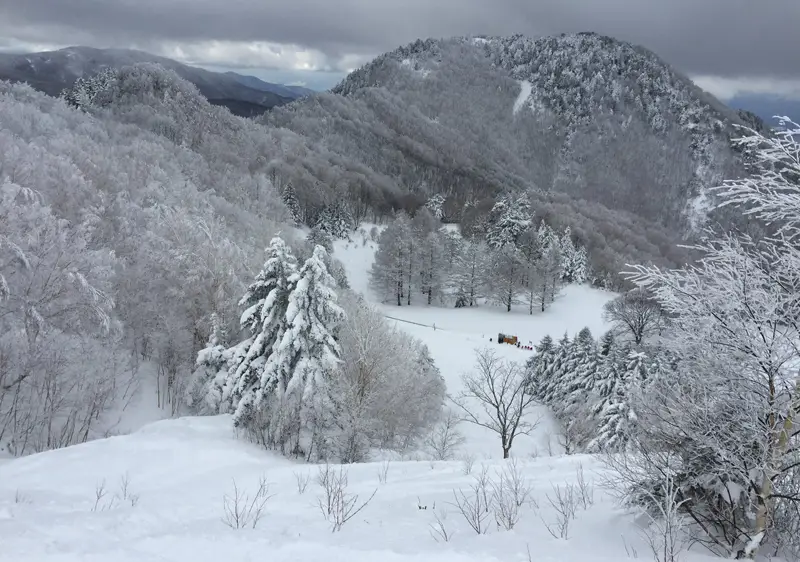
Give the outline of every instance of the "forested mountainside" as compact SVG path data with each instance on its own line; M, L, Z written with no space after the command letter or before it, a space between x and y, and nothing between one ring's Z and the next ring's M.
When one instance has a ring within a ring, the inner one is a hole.
M280 231L302 260L311 252L303 240L294 240L294 225L314 226L330 235L343 235L363 220L382 222L403 210L413 215L424 205L446 222L460 222L465 238L485 238L487 221L498 203L526 192L525 224L545 224L560 233L570 229L573 244L586 249L593 278L618 288L620 271L629 263L681 264L685 258L674 242L687 232L680 210L688 204L692 177L714 184L727 166L736 169L736 154L723 146L737 116L713 104L695 107L708 120L707 143L692 143L692 131L707 122L697 117L684 127L670 104L663 104L664 134L642 117L646 112L620 102L612 111L599 106L596 119L565 117L542 101L536 79L518 80L486 56L486 42L460 39L425 43L384 56L351 76L336 91L303 99L255 120L234 116L225 108L210 104L198 87L158 64L138 63L80 79L60 100L23 85L0 81L0 321L0 356L14 368L0 371L0 377L27 377L32 371L68 382L76 424L63 443L88 438L98 410L125 400L129 376L144 365L157 371L160 406L177 408L196 357L215 326L232 335L240 332L238 301L262 262L264 245ZM55 446L36 429L45 426L44 409L10 425L16 452ZM596 121L618 136L594 138L598 152L576 152L575 146L586 146ZM29 392L43 392L50 379L38 379ZM369 78L374 87L355 87Z
M695 199L703 188L739 173L740 156L731 149L730 138L742 118L650 52L635 46L589 32L534 40L518 36L503 38L464 38L418 41L379 57L354 72L328 94L323 94L286 106L264 117L264 123L287 127L386 174L399 177L408 190L424 198L432 192L448 195L448 219L459 220L458 209L504 190L531 189L564 193L637 215L685 234L697 221Z
M232 72L220 73L186 65L171 59L135 50L123 49L99 49L87 47L69 47L55 51L21 54L0 54L0 79L26 83L50 95L57 96L65 89L73 86L77 79L90 77L109 68L119 68L140 63L155 63L173 71L196 86L205 97L213 104L227 107L234 114L248 117L262 114L275 106L285 104L304 95L310 94L311 90L268 83L251 76L243 76Z

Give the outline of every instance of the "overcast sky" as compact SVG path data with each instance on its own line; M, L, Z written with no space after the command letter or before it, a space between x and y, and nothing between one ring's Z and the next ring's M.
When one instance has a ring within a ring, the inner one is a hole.
M522 33L533 37L564 32L595 31L646 46L695 79L699 84L725 99L740 91L773 92L800 99L800 0L281 0L11 0L0 0L0 50L27 51L75 45L137 48L215 69L235 69L283 83L303 83L318 90L329 87L346 73L376 55L419 38L475 34L496 35Z

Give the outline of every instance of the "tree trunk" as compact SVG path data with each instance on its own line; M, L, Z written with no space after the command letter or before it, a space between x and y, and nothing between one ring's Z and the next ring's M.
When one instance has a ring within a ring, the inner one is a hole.
M790 436L794 425L793 420L800 406L800 377L798 377L789 409L786 414L786 418L780 426L777 435L770 435L770 456L761 485L758 491L758 504L752 538L744 550L745 557L749 559L755 558L771 523L771 514L774 500L772 496L774 483L773 478L779 474L782 457L786 454ZM770 402L774 405L776 401L775 379L771 377L769 383ZM777 421L773 405L773 410L770 414L770 429L777 429Z

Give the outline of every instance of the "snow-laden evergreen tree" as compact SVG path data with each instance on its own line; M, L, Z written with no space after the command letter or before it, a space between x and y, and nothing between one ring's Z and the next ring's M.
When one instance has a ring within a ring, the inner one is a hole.
M334 335L344 317L344 311L338 304L334 280L325 267L326 251L322 246L316 246L312 255L288 281L292 288L284 317L286 328L263 369L261 388L274 387L273 395L278 399L279 412L270 426L273 441L282 446L284 452L311 458L325 458L327 454L327 433L333 424L333 404L331 391L340 363L341 349Z
M545 248L560 244L560 239L554 230L542 219L537 230L537 236L540 247Z
M542 374L541 382L537 386L537 390L536 399L547 405L558 404L559 392L561 382L567 376L568 362L570 357L572 345L569 337L566 332L555 346L552 352L552 358L549 362L547 372Z
M348 211L342 203L338 202L334 204L325 206L318 216L315 226L327 233L333 238L338 239L347 239L353 226L353 221Z
M490 213L487 223L486 241L491 248L500 249L507 245L515 246L520 236L531 226L530 205L526 195L507 195L500 198L495 204Z
M91 76L78 78L72 87L63 91L61 97L69 104L82 110L86 110L94 104L98 94L105 92L113 87L118 78L118 71L114 68L107 68Z
M565 408L569 411L586 404L589 400L596 383L599 364L599 355L597 344L587 326L581 330L573 342L568 370L568 381L564 394Z
M282 192L282 199L289 211L293 222L296 226L302 224L302 213L296 192L291 182L288 182Z
M331 252L333 248L332 238L329 232L322 229L319 225L315 225L309 232L306 239L308 243L312 245L312 247L319 245L323 246L327 252Z
M580 284L586 282L588 275L588 258L585 247L581 246L576 246L572 240L571 228L567 227L559 240L559 247L561 255L561 279L566 283L573 283Z
M602 335L600 339L598 348L599 354L603 357L608 356L611 352L615 345L615 336L613 331L609 330Z
M599 393L604 397L595 410L598 422L597 435L587 446L587 450L593 452L606 451L604 452L620 451L624 449L630 436L632 425L636 423L637 418L632 406L633 394L637 392L648 377L648 359L644 353L632 351L627 357L624 365L621 370L615 360L602 374L603 377L609 376L601 382L603 386Z
M441 194L434 194L427 200L426 207L430 212L437 220L441 221L444 215L443 207L445 202L445 197Z
M278 382L270 373L265 373L265 364L274 352L287 327L286 313L290 295L294 288L294 279L297 269L297 262L289 247L281 237L274 237L267 249L267 258L262 269L239 302L244 310L240 318L240 325L250 333L251 337L238 345L228 369L215 384L221 388L221 404L230 404L234 412L234 421L237 426L253 429L256 424L263 425L271 412L260 411L265 396L271 395ZM265 410L269 410L270 404L263 404Z
M549 335L545 335L535 346L535 353L526 363L526 372L528 379L528 392L541 401L546 386L548 382L552 377L553 368L555 360L555 346L553 340Z
M227 352L228 336L226 327L216 312L211 314L211 331L206 347L198 352L193 375L187 390L186 399L187 405L194 412L200 414L214 414L219 412L221 404L221 389L214 385L216 377L222 372L227 372L230 356Z

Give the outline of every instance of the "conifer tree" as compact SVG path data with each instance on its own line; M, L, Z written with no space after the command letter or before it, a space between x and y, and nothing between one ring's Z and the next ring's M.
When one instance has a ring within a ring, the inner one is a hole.
M636 420L636 415L631 406L632 393L647 379L648 372L647 357L642 352L631 352L627 357L623 370L614 372L614 376L607 381L604 391L607 395L597 410L599 424L596 437L588 444L587 449L594 452L601 451L618 451L624 449L630 434L630 427Z
M490 213L487 223L486 241L492 249L500 249L507 245L515 246L519 238L531 225L530 212L530 205L526 196L516 196L508 195L500 198L495 204Z
M344 310L338 305L335 281L326 269L326 250L321 246L316 246L312 255L288 281L292 287L285 316L286 328L279 343L267 361L262 378L262 389L267 383L276 385L275 395L280 397L280 413L272 428L273 440L283 446L285 452L304 455L308 458L325 456L324 430L330 427L332 414L331 386L340 362L341 350L334 334L344 317Z
M280 237L274 237L267 249L268 257L262 269L239 303L245 309L240 319L241 327L250 331L251 337L240 345L229 368L222 393L223 401L231 400L235 407L234 419L237 426L248 426L255 422L256 408L275 386L277 382L264 374L264 362L272 355L286 328L286 313L297 267L297 261L290 249Z
M293 221L297 225L302 224L302 214L296 192L292 184L288 182L281 195L284 202L289 211Z

